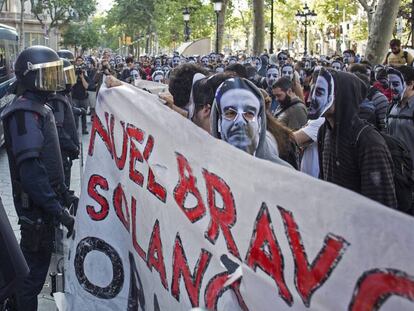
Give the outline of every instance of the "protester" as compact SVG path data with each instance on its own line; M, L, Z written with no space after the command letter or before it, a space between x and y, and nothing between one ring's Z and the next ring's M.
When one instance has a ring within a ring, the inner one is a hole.
M221 84L216 93L211 116L211 127L212 135L225 141L237 148L257 157L290 167L285 161L281 160L278 156L277 144L274 138L266 129L266 118L264 100L259 89L252 83L246 79L236 77L227 80Z
M291 79L288 77L282 77L273 84L272 89L272 93L280 105L275 112L274 117L284 125L293 130L297 130L306 124L307 118L307 110L305 106L301 100L295 95L292 89L293 85Z
M373 127L367 126L358 116L359 106L365 96L363 93L366 88L363 82L354 75L349 73L331 71L321 68L314 87L309 114L312 119L316 119L322 116L327 119L318 132L318 147L320 166L320 178L359 193L392 208L397 208L397 204L393 176L393 165L390 152L382 136Z
M49 48L41 46L33 46L21 52L15 63L15 70L18 83L23 87L24 93L4 109L1 115L4 126L13 192L13 198L20 225L21 237L20 245L30 270L29 274L18 286L16 292L17 301L19 310L37 310L37 297L42 289L49 267L53 245L54 228L55 222L61 222L68 230L68 237L73 233L74 219L63 206L69 207L75 199L69 192L64 182L64 174L55 121L51 109L46 106L48 96L53 92L63 90L65 84L63 72L63 62L55 52Z
M78 108L86 109L87 111L89 102L88 97L88 92L89 84L85 66L84 61L82 57L78 56L75 63L75 71L77 78L76 83L73 87L71 92L72 96L73 105ZM87 125L86 114L82 114L81 119L82 134L88 134ZM77 115L75 119L77 127L79 127L79 118Z
M315 120L309 120L307 124L302 128L294 132L294 137L298 145L303 149L303 153L300 166L300 171L319 179L320 170L319 169L319 164L318 147L317 140L318 132L320 128L325 121L325 118L321 117Z
M401 41L398 39L392 39L390 42L390 47L391 51L387 53L383 62L383 65L398 67L404 65L412 66L414 59L414 57L407 51L402 50L401 47Z

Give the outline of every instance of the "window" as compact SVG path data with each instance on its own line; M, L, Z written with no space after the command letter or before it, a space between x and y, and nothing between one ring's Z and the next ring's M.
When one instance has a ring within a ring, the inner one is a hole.
M0 43L0 81L2 82L3 78L7 76L6 60L6 56L5 45L2 43Z
M42 33L27 33L29 32L25 33L25 47L29 47L35 45L44 45L46 44L44 34Z

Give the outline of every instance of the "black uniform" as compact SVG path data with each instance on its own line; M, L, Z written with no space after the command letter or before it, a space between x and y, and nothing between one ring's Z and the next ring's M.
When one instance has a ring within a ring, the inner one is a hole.
M46 97L27 90L23 95L16 99L3 110L1 117L4 125L6 146L7 150L12 181L14 203L21 227L21 241L20 245L30 270L29 276L22 281L18 288L16 295L21 310L37 310L37 297L43 286L50 262L54 239L54 226L65 212L58 199L58 193L65 193L63 168L54 116L52 111L46 104Z
M52 94L48 99L48 105L52 108L56 123L58 134L65 178L65 183L68 188L70 188L70 184L72 161L79 157L79 150L80 146L79 139L76 127L74 115L72 110L72 106L68 98L61 91L60 93Z

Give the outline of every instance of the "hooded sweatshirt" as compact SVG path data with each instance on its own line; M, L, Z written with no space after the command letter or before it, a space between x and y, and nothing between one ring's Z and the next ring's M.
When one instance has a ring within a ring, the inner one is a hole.
M335 125L333 129L327 120L321 127L318 134L318 147L320 166L320 178L359 193L392 208L396 208L397 204L393 176L393 166L391 156L385 141L379 132L370 126L365 126L364 122L358 116L359 106L365 97L366 88L361 80L351 74L344 72L331 72L335 85Z
M271 134L267 132L266 127L266 121L265 106L263 97L261 93L257 87L251 82L246 79L242 80L248 84L250 90L259 98L260 104L260 109L259 114L261 121L260 128L259 141L258 146L254 155L255 157L271 161L275 163L280 164L284 166L292 168L292 166L283 160L279 158L277 145L275 140ZM211 125L211 134L215 137L221 139L221 136L218 129L221 116L221 110L216 100L215 100L212 108L210 117Z

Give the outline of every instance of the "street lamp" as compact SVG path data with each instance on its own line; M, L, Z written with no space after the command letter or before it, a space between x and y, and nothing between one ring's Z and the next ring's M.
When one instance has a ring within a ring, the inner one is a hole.
M310 10L306 2L304 6L302 11L297 10L296 17L301 24L305 27L305 31L304 33L305 37L304 48L304 56L308 55L307 54L307 45L308 37L307 39L308 31L307 27L314 23L314 19L315 19L317 15L314 11L315 10Z
M184 33L185 41L186 42L190 40L190 30L188 24L189 24L190 16L190 11L188 7L185 7L183 11L183 19L185 23Z
M216 13L216 54L219 54L219 27L218 25L219 15L220 11L221 13L222 7L223 2L219 0L214 0L213 5L214 3L214 10Z
M274 50L273 48L274 44L274 9L274 0L271 0L271 14L270 31L270 44L269 53L270 55L273 54Z

